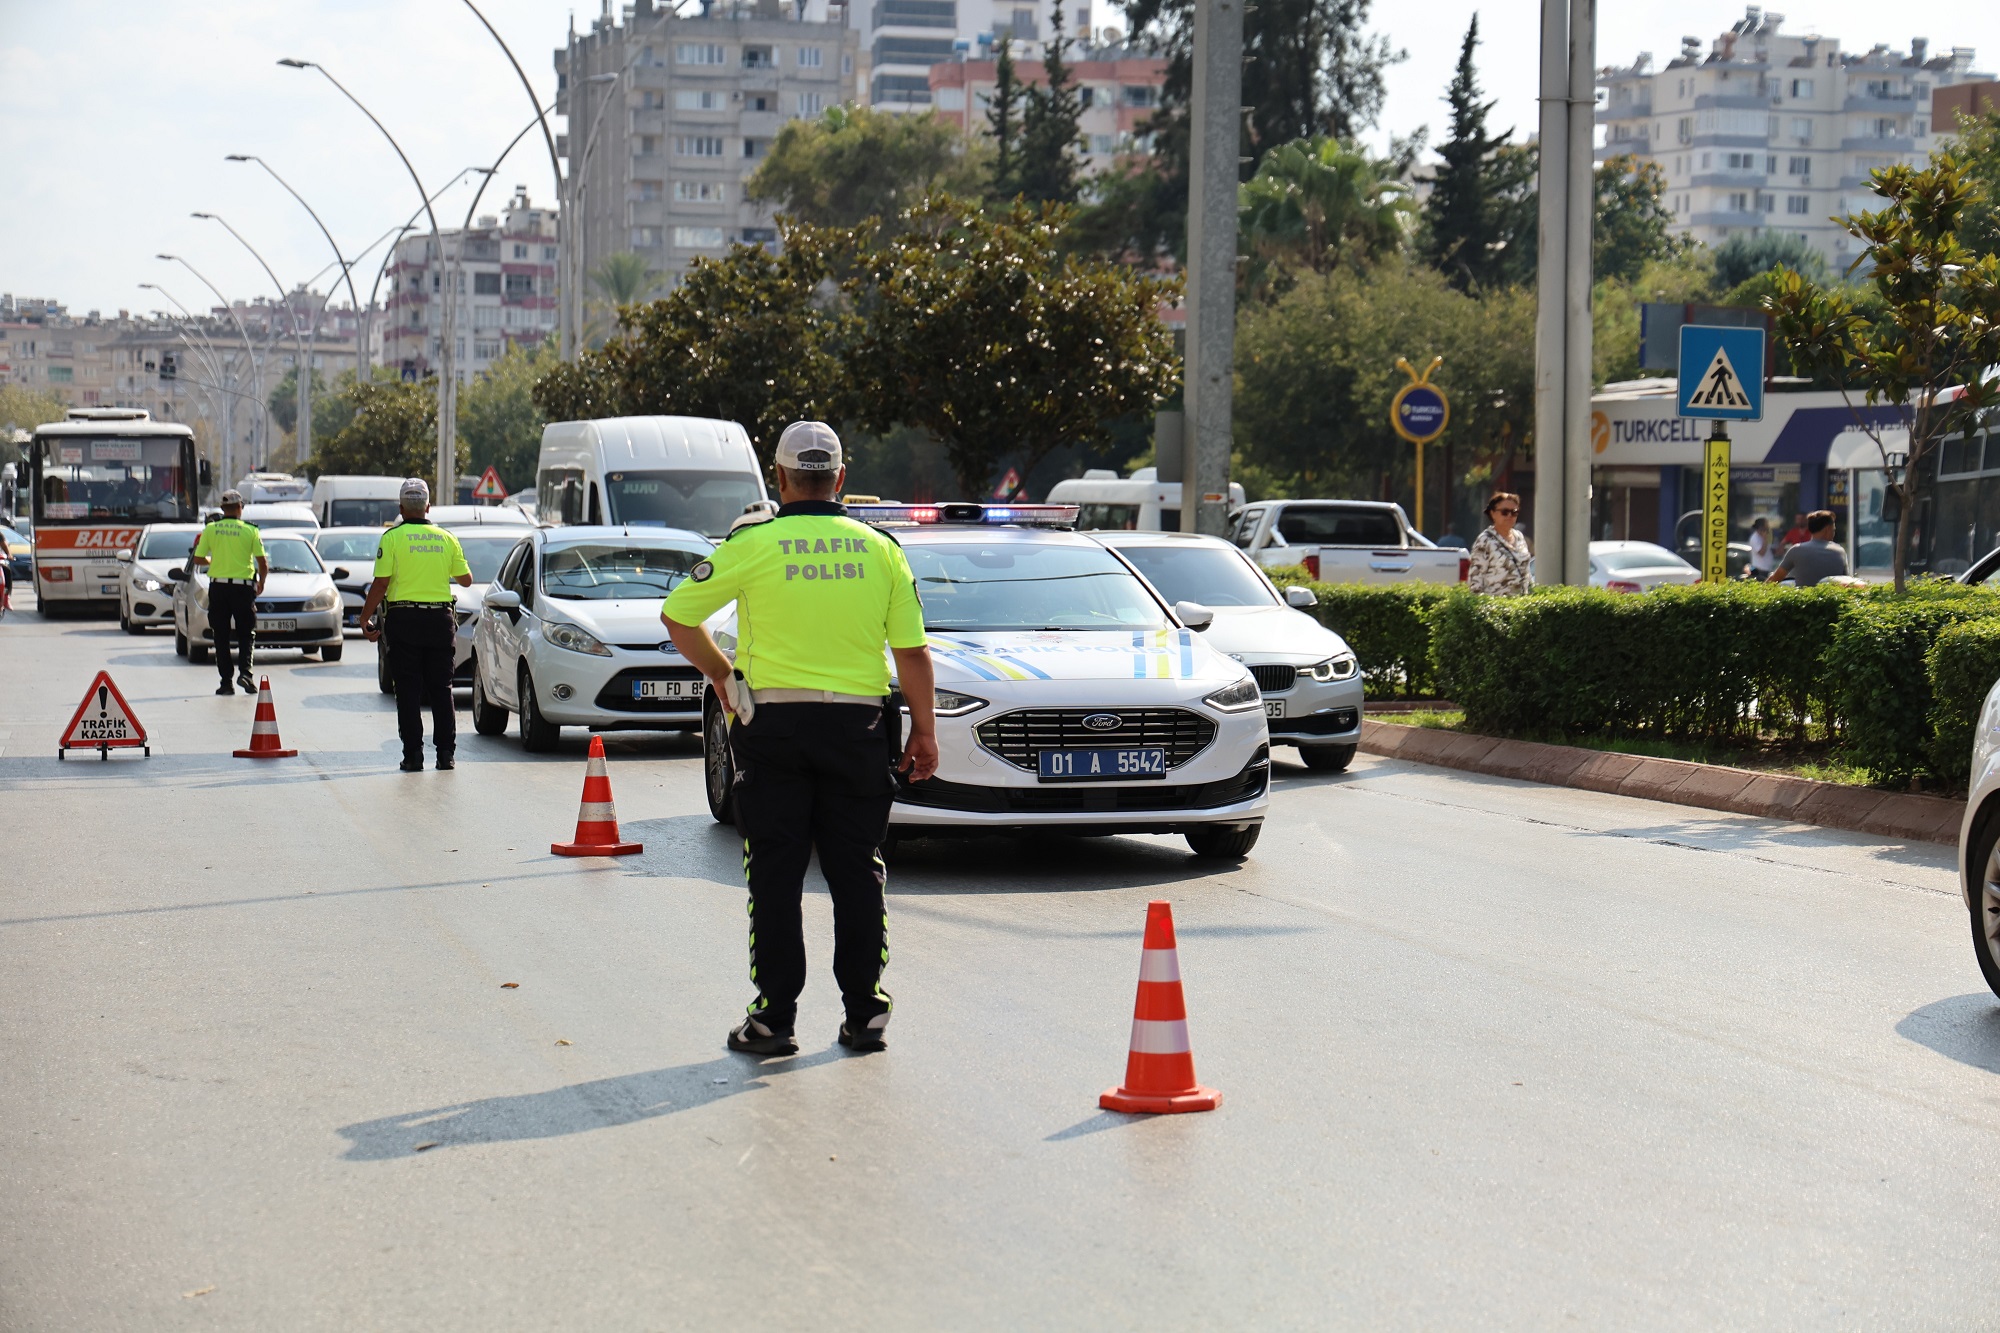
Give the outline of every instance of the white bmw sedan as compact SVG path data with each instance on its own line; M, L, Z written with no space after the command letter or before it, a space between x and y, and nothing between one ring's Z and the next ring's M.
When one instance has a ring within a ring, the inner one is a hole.
M907 556L920 591L935 668L940 765L934 778L900 785L891 816L892 838L976 832L1169 833L1183 835L1196 855L1241 858L1255 845L1268 807L1269 743L1262 697L1246 667L1211 647L1120 559L1089 536L1013 524L1036 506L854 506L848 512L863 521L887 521ZM710 811L729 820L731 767L720 710L710 702L704 732Z
M659 619L662 600L714 546L705 536L671 529L566 526L526 531L500 565L477 616L471 655L474 729L483 736L502 735L510 713L517 715L524 749L539 752L555 749L563 725L603 730L696 730L701 726L704 680L673 648Z

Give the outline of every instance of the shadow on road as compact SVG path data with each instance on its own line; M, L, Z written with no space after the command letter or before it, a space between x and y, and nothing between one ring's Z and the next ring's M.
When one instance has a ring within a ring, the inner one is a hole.
M1895 1026L1898 1034L1953 1060L2000 1075L2000 1005L1992 993L1983 991L1935 1001L1912 1012Z
M427 1149L558 1137L639 1122L703 1106L726 1097L767 1086L767 1076L792 1072L844 1058L846 1052L833 1046L811 1055L770 1059L740 1055L580 1083L539 1092L487 1098L342 1126L337 1132L350 1143L344 1161L379 1161L412 1156L421 1144Z
M889 862L889 895L1079 892L1105 891L1219 878L1242 869L1238 863L1194 857L1183 848L1121 837L1073 837L1034 835L1023 837L933 838L899 842Z

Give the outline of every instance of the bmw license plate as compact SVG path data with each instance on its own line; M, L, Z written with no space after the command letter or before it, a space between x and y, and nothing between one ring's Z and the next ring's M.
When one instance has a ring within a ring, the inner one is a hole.
M1267 718L1283 718L1285 714L1285 704L1283 700L1266 700L1264 706Z
M260 618L257 622L257 629L262 631L279 632L295 632L299 626L297 620L292 618L281 619L267 618Z
M1163 779L1166 775L1165 750L1161 748L1127 748L1123 749L1046 750L1039 752L1039 780L1050 782L1104 780Z
M634 700L664 699L673 700L684 699L691 700L698 697L703 682L680 680L639 680L632 683Z

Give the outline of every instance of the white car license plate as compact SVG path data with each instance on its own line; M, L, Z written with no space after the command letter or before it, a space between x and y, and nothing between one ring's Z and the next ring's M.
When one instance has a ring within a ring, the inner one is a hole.
M289 632L296 631L299 623L293 618L278 619L274 618L260 618L257 623L257 629L275 632Z
M1268 718L1283 718L1285 714L1285 702L1281 700L1267 700L1264 704L1264 709Z
M1039 778L1043 781L1076 781L1165 778L1166 772L1164 748L1126 748L1122 749L1046 750L1039 752Z
M654 699L693 699L698 697L702 682L681 680L642 680L633 682L633 696L635 700Z

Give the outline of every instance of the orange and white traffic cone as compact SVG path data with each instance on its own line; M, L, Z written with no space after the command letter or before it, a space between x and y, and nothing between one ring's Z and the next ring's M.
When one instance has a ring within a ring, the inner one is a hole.
M234 757L269 759L297 756L298 750L283 748L275 715L275 707L268 677L260 677L258 697L249 748L233 751Z
M1220 1104L1222 1093L1196 1083L1189 1041L1170 903L1155 899L1149 905L1125 1084L1102 1093L1100 1107L1126 1113L1172 1113L1211 1110Z
M577 824L573 842L552 844L552 853L565 856L616 856L641 852L644 844L621 841L602 740L600 736L592 736L589 751Z

